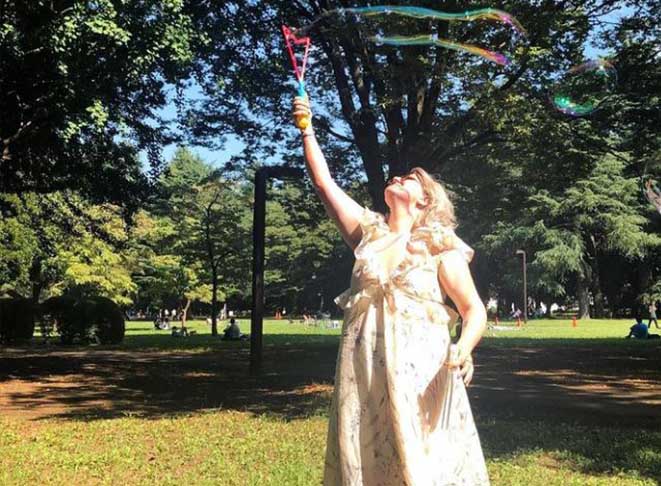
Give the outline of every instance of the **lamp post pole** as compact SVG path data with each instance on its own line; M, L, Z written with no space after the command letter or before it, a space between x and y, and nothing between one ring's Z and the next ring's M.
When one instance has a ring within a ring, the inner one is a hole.
M284 179L302 178L305 172L301 169L282 166L265 166L257 169L255 177L255 194L253 228L253 267L252 302L250 344L250 375L258 375L261 370L263 347L262 337L263 333L264 293L264 269L265 247L265 218L266 184L269 177Z
M528 324L527 323L527 302L528 304L527 297L527 267L526 252L520 249L516 251L516 254L522 256L523 278L523 311L524 323Z

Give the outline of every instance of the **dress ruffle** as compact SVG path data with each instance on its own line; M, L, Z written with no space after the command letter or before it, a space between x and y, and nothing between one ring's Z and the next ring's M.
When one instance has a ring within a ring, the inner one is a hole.
M413 229L409 240L408 249L411 254L432 257L437 257L446 252L456 250L469 262L473 260L474 250L455 234L454 229L439 223L434 223L430 225L420 226ZM365 207L359 221L363 236L360 243L356 248L354 252L356 258L361 258L367 244L380 238L391 231L384 216Z

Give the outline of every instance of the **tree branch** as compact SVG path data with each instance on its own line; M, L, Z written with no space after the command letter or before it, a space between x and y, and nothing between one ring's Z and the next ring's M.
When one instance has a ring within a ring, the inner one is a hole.
M352 144L356 142L354 139L343 135L337 132L331 128L329 123L327 119L322 117L317 117L317 125L322 131L327 133L342 141Z

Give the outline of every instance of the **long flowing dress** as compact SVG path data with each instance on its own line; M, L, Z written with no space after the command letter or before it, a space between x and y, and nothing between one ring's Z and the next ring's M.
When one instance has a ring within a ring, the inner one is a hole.
M460 251L469 262L473 252L451 229L441 226L419 228L409 235L404 258L389 274L385 274L384 256L395 243L383 216L365 208L360 223L364 234L355 251L356 259L352 274L351 287L335 300L344 312L341 342L336 364L335 387L331 402L323 485L332 486L488 486L489 481L482 451L463 381L456 370L452 371L445 365L451 343L449 329L457 317L456 313L444 304L438 280L438 268L449 251Z

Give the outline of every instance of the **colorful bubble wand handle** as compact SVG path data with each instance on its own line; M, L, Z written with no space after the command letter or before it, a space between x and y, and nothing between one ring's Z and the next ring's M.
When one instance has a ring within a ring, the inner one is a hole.
M290 58L298 84L298 97L307 98L307 94L305 90L305 85L304 78L307 62L310 44L310 37L305 37L297 38L287 26L283 25L282 31L287 47ZM311 117L308 115L298 115L295 120L297 128L304 131L311 123ZM300 68L299 67L294 50L295 45L303 45L305 49Z

